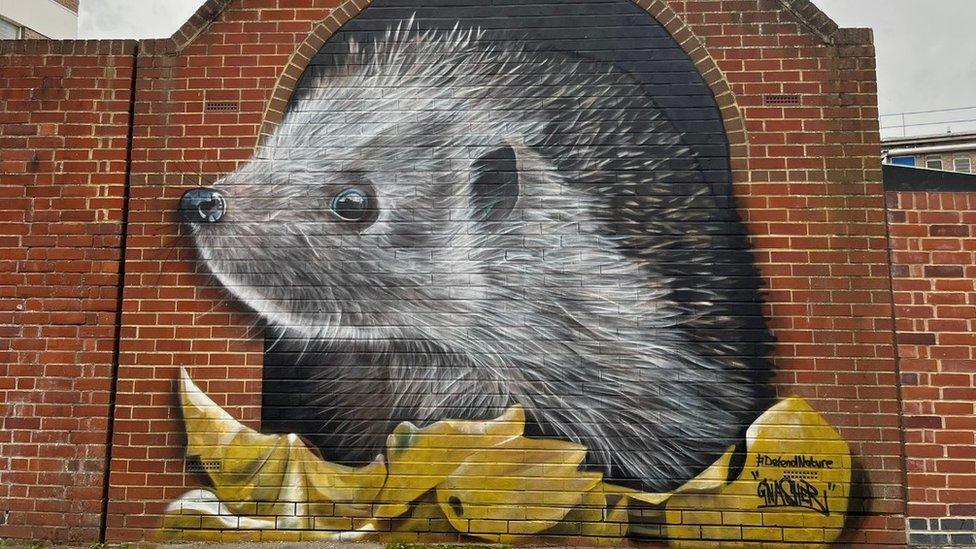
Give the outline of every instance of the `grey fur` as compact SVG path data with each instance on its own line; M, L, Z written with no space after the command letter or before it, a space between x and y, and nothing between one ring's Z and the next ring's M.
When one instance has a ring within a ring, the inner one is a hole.
M306 380L295 380L296 399L314 422L303 430L334 459L359 459L382 451L386 436L400 420L424 424L448 417L488 419L514 403L524 404L539 434L580 441L590 449L589 462L614 478L639 479L648 490L672 489L712 462L759 411L769 375L761 320L756 340L737 341L746 315L757 307L755 272L727 187L705 181L692 153L635 80L609 65L569 55L533 52L511 43L501 47L480 32L422 33L406 23L369 47L353 43L342 63L307 75L276 135L252 160L216 185L228 198L229 210L225 222L193 228L201 259L235 297L254 310L297 352ZM501 147L511 147L518 159L520 197L506 222L485 222L473 213L472 184L475 162ZM371 184L379 205L378 218L365 229L337 220L329 211L329 198L348 184Z

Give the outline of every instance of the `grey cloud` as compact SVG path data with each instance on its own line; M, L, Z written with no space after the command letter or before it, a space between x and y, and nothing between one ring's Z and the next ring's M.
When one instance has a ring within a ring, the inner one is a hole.
M882 133L888 136L939 134L951 129L954 133L976 130L976 55L976 42L973 38L973 22L976 18L976 1L967 0L815 0L816 4L842 26L870 27L874 29L878 61L879 99L881 113L888 114L965 107L973 108L950 112L906 115L904 132L901 116L882 116L882 125L890 128Z
M843 26L867 26L875 29L878 58L880 105L882 113L896 113L955 107L975 107L971 110L907 116L906 124L921 124L904 129L907 134L944 133L949 128L956 132L976 128L976 122L965 122L976 117L976 103L972 91L976 86L976 40L972 39L972 23L976 18L976 0L963 0L814 0L818 5ZM90 38L134 38L169 37L202 4L204 0L82 0L79 26L80 36ZM893 127L887 135L901 135L901 117L884 117L882 124ZM946 124L934 124L940 121L950 122Z
M152 38L169 37L188 19L203 2L203 0L81 0L79 18L79 36L85 38Z

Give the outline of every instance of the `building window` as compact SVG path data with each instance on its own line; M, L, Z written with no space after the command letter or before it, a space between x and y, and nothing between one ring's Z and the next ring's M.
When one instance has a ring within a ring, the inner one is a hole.
M943 162L941 156L928 156L925 160L926 168L930 169L939 170L943 170Z
M913 156L897 156L890 159L891 164L901 166L908 166L912 167L916 166L916 158Z
M0 18L0 39L20 39L22 36L21 31L22 31L21 27L7 20Z
M969 155L956 155L954 158L954 171L958 172L967 173L972 173L972 163L971 159Z

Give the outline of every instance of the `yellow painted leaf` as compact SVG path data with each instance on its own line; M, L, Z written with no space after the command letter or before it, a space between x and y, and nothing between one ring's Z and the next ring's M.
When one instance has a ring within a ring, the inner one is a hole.
M518 437L498 446L471 455L450 476L437 486L437 500L450 523L460 532L495 540L507 541L519 536L535 534L552 527L582 502L584 494L591 490L600 482L602 474L581 471L579 467L586 454L586 448L573 443L554 440L541 440Z
M630 499L647 503L655 506L664 504L672 495L672 493L653 493L643 492L629 488L611 484L604 484L603 488L606 493L617 494Z
M622 495L615 487L604 483L598 483L590 491L584 494L580 505L569 513L562 520L557 530L591 538L618 538L627 536L629 518L628 513L630 500ZM614 505L610 505L610 500L615 500Z
M727 484L731 460L734 454L735 447L732 446L711 466L697 476L680 487L675 492L663 493L650 493L611 484L605 484L601 487L605 492L624 496L630 499L643 502L654 506L663 505L676 493L692 491L703 491L720 489Z
M514 406L497 419L488 421L442 421L425 428L420 429L409 423L400 424L388 438L387 446L388 480L375 500L380 504L376 510L376 517L397 517L408 511L408 504L432 489L458 468L463 461L473 454L501 445L521 435L524 431L525 415L521 406Z
M162 528L169 531L213 529L272 529L276 526L274 517L257 518L236 516L231 510L224 505L216 494L207 490L193 490L168 505L164 512Z
M827 546L840 536L846 516L850 488L851 460L849 447L836 430L832 427L801 398L790 398L777 404L757 419L747 432L747 455L743 471L737 480L722 486L701 491L680 491L668 500L666 516L668 537L673 545L681 547L714 547L719 540L730 543L729 537L734 531L740 541L767 544L787 540L814 542L804 547Z
M579 470L587 449L569 442L523 438L525 415L520 406L491 421L442 421L423 429L404 422L388 438L386 461L381 457L366 467L354 468L328 462L295 435L263 435L239 423L199 390L184 370L180 384L180 398L188 439L187 453L204 463L213 485L212 491L193 491L167 507L161 531L166 539L319 541L371 539L397 541L406 533L448 540L458 533L506 543L527 535L576 535L605 540L626 536L631 528L647 530L643 522L630 526L631 504L637 503L634 512L662 513L670 543L677 546L712 547L718 542L787 546L791 543L826 545L838 538L846 515L850 486L850 451L837 432L800 398L786 399L762 415L747 432L747 459L739 479L728 482L733 447L706 470L671 494L646 493L601 482L601 475Z
M714 464L675 491L675 493L679 493L691 491L705 491L721 489L728 483L732 458L735 452L735 446L731 446L726 451Z
M263 435L241 424L204 394L192 381L185 370L181 372L180 399L188 441L187 454L198 458L201 462L219 464L207 470L216 496L232 512L245 515L258 513L288 518L290 527L304 527L305 517L313 517L326 511L330 514L346 511L357 512L349 506L366 508L375 499L386 479L386 466L381 458L362 468L353 468L327 462L309 449L297 435Z
M391 526L391 532L392 536L388 538L381 537L376 541L403 541L404 535L409 533L423 535L423 539L428 542L436 540L440 537L443 542L458 541L457 532L448 521L437 502L434 492L429 492L418 500L412 503L408 513L392 521Z

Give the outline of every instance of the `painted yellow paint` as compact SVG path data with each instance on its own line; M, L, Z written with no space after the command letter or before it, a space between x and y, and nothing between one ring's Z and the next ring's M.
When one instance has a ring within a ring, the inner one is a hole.
M790 398L776 405L760 417L747 432L745 465L738 479L716 490L686 491L669 498L666 507L667 535L672 544L681 547L714 547L717 542L738 539L751 542L763 542L762 547L795 547L795 543L828 544L840 536L845 522L850 492L851 460L849 446L830 425L802 399Z
M386 454L360 469L329 463L294 435L263 435L239 423L204 394L183 371L180 387L180 399L188 440L187 455L218 466L208 472L211 488L192 491L168 506L161 531L162 538L211 541L235 539L288 541L377 539L381 541L411 539L456 539L460 535L501 542L512 542L528 536L572 535L613 542L630 535L634 516L658 515L667 539L678 546L711 547L717 542L781 542L804 541L827 544L838 537L845 517L850 480L850 453L841 436L800 398L787 399L765 412L747 432L747 462L738 478L729 482L733 448L710 468L671 494L650 494L604 483L601 474L581 469L587 448L571 442L524 438L525 414L517 405L493 421L442 421L422 429L405 422L389 436Z

